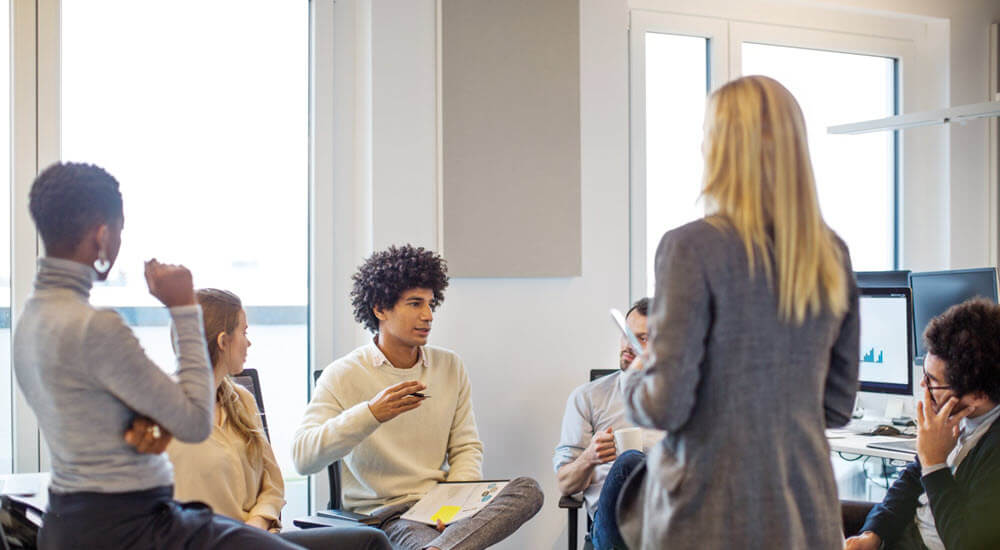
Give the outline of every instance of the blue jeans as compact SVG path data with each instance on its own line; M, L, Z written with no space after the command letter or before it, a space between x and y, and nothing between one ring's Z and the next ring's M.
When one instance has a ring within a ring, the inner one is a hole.
M591 530L591 542L596 550L627 549L626 545L622 539L618 526L616 508L619 495L625 482L629 476L645 459L644 453L634 450L629 450L618 457L613 464L604 482L597 505Z

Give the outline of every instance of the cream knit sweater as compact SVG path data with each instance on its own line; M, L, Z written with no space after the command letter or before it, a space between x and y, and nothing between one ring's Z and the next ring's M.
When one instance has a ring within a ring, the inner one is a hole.
M410 369L398 369L392 366L373 342L357 349L326 367L318 382L293 441L293 457L297 470L303 474L317 473L334 461L342 459L342 492L345 508L365 513L381 506L417 500L441 481L481 480L482 449L472 408L469 379L461 360L451 351L430 346L421 347L419 361ZM382 424L375 419L367 405L368 400L386 387L408 380L417 380L428 386L424 393L431 396L418 407Z
M189 444L173 440L166 449L174 468L174 498L179 501L199 501L209 504L215 512L245 522L254 516L278 522L281 510L285 504L282 474L269 444L265 446L260 459L252 460L247 451L247 441L227 424L224 417L216 422L209 438L201 443ZM254 412L257 429L262 428L253 396L241 386L233 384L242 402Z

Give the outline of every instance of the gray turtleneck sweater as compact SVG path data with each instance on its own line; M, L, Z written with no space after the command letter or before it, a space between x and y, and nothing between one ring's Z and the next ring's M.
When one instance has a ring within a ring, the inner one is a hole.
M200 305L170 308L175 328L178 369L174 380L149 359L128 326L116 312L92 307L88 297L96 274L90 266L68 260L40 258L34 289L16 325L13 344L13 360L17 381L36 416L51 453L52 465L51 489L58 493L136 491L173 484L172 466L165 455L140 454L122 438L137 413L153 419L183 442L198 442L208 437L212 428L213 402L213 381L206 350Z

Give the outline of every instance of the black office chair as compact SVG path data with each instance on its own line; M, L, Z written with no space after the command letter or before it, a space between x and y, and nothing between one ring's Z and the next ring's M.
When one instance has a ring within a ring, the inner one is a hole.
M577 550L578 538L578 510L583 507L583 501L570 496L564 496L560 498L558 505L560 509L567 509L568 519L568 550ZM618 369L592 369L590 372L590 381L596 380L604 376L618 372ZM593 547L589 535L592 525L592 521L588 513L587 520L587 535L585 535L583 548L586 550L592 550Z
M246 368L240 374L230 376L232 380L246 389L254 396L262 423L268 441L270 443L268 427L260 385L258 373L254 368Z
M41 524L41 518L44 512L25 502L13 499L6 495L0 495L0 549L6 550L32 549L37 548L37 539Z

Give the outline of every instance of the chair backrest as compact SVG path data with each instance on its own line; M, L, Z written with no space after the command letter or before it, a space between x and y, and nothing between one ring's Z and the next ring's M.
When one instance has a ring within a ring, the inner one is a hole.
M245 368L241 373L231 376L232 380L246 389L254 396L268 442L270 443L268 427L260 385L258 373L254 368Z
M590 372L590 381L594 381L607 375L612 374L619 371L621 369L591 369Z
M343 505L341 493L340 462L339 460L328 465L327 469L330 497L328 504L328 509L341 509ZM323 371L321 370L313 371L314 383L318 381Z

